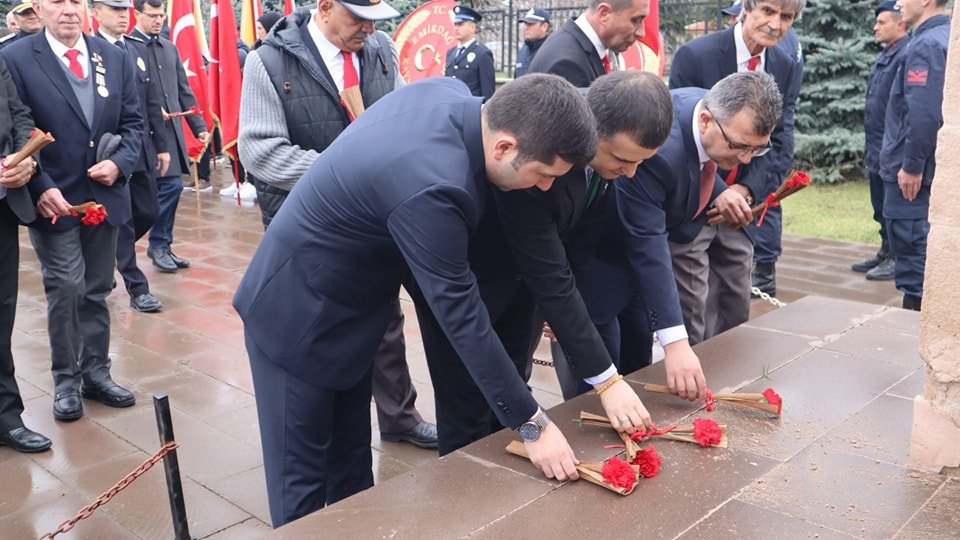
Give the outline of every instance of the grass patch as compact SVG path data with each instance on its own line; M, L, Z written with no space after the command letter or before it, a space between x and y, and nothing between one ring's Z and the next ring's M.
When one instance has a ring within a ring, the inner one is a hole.
M872 218L873 211L870 201L869 186L867 182L849 182L849 183L825 185L814 184L802 191L787 198L782 204L784 208L784 232L800 235L864 243L879 244L878 225Z

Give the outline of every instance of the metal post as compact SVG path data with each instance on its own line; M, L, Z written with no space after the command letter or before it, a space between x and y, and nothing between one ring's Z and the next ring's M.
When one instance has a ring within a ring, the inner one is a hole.
M169 452L163 459L164 469L173 522L175 540L192 540L188 528L183 490L181 482L179 464L175 448ZM156 418L161 445L175 441L169 404L167 395L160 393L153 396Z

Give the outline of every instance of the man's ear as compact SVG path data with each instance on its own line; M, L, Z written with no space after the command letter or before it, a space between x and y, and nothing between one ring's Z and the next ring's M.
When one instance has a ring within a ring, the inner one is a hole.
M698 125L701 136L704 134L709 127L709 125L714 119L712 115L707 109L701 108L698 117Z
M506 155L517 149L517 142L515 137L508 133L500 132L494 135L494 141L492 153L493 158L498 161L503 160Z

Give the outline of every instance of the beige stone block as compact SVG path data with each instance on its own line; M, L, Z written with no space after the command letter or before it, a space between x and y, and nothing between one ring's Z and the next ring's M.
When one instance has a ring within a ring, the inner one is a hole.
M960 428L949 418L933 408L928 401L918 395L914 400L914 415L908 465L913 468L926 470L939 471L944 467L955 467L960 466Z

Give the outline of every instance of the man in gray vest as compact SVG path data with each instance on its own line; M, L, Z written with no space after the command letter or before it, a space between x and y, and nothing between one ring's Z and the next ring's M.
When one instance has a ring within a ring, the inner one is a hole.
M398 55L392 40L384 33L374 31L374 21L397 17L399 13L381 0L318 0L315 9L301 9L277 22L259 47L248 55L244 69L238 146L241 162L254 182L265 228L277 213L293 186L317 158L350 123L351 116L339 93L346 88L359 87L364 107L368 107L389 92L404 84L398 69ZM394 316L374 359L373 394L377 405L381 440L404 441L424 448L435 448L437 444L436 426L422 420L414 405L416 397L406 362L402 312L398 300Z

